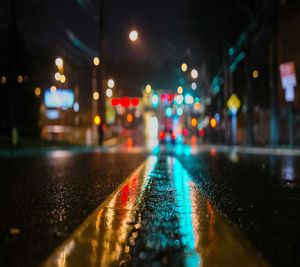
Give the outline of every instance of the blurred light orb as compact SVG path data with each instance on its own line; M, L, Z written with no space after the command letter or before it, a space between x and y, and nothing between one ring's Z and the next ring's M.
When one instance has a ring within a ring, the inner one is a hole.
M186 104L193 104L194 100L193 96L192 96L189 94L188 93L185 97L185 99L184 99Z
M99 57L94 57L93 59L93 63L96 67L97 66L100 64L100 60Z
M65 83L66 81L66 77L63 73L60 77L60 81L61 83Z
M194 127L196 127L198 123L197 119L196 118L192 118L191 122L191 126Z
M98 126L99 124L100 126L101 120L101 119L99 115L96 115L94 118L94 124Z
M41 88L37 87L36 87L34 91L34 92L37 97L41 95Z
M177 89L177 93L180 94L182 94L183 93L183 89L180 85Z
M175 102L179 105L181 105L183 103L184 99L183 95L177 95L175 98Z
M191 73L191 77L194 79L197 79L198 77L198 71L196 69L192 69Z
M58 72L56 72L54 76L54 77L56 81L60 81L61 77L61 74Z
M188 68L186 63L182 63L181 68L182 71L185 72L187 71L187 67Z
M58 68L61 69L63 68L63 62L62 58L58 57L60 58L56 58L55 63Z
M183 110L180 106L179 109L178 107L176 111L178 116L182 116L183 112Z
M99 94L96 90L93 94L93 98L95 101L99 100L100 95Z
M113 92L111 88L110 88L109 87L106 91L106 96L110 98L111 96L112 98Z
M113 88L115 85L115 83L113 79L109 79L107 83L109 88Z
M73 108L74 112L78 112L79 110L79 103L77 102L75 102Z
M211 118L210 123L211 128L215 128L217 124L217 122L215 118Z
M23 82L23 78L20 74L17 78L18 83L22 83Z
M259 74L258 70L254 70L252 74L253 78L256 79L258 78Z
M194 81L191 85L192 90L196 90L197 88L197 83L195 82Z
M4 84L6 83L6 78L7 77L3 76L1 78L1 83Z
M150 94L152 90L151 86L152 85L148 84L145 89L146 91L146 93Z
M131 123L133 120L133 115L129 113L127 116L127 118L126 118L129 123Z
M198 111L201 109L201 104L202 103L199 102L195 103L194 108L197 112Z
M129 34L129 39L133 42L135 42L138 38L138 32L136 30L132 30Z
M155 93L152 97L152 99L151 99L153 107L157 107L159 103L159 98Z
M50 89L51 93L55 93L57 89L56 86L55 87L54 85L50 87Z

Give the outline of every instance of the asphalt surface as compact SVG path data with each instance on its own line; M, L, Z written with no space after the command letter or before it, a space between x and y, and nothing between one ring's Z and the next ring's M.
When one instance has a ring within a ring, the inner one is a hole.
M51 253L53 249L64 241L84 220L129 174L143 162L146 156L145 154L99 153L76 153L65 151L54 151L44 155L0 159L0 175L1 179L0 194L0 230L1 234L0 238L2 246L0 260L0 267L18 266L22 267L37 266Z
M191 174L200 191L213 202L215 208L223 213L245 234L255 247L267 257L273 266L300 266L300 208L300 157L237 154L217 153L212 149L209 153L205 153L196 156L192 156L182 153L178 158Z
M0 197L1 213L0 217L1 241L4 245L3 257L1 256L0 266L36 266L44 260L57 245L61 244L106 197L146 158L146 153L137 153L81 153L53 152L47 155L21 157L12 159L4 158L0 161L1 190ZM209 152L194 153L190 146L185 147L172 147L165 150L156 149L153 153L160 157L175 156L190 173L192 181L203 196L208 198L218 212L245 235L256 249L269 260L272 266L300 266L300 207L300 157L292 156L274 156L251 154L221 153L212 148ZM152 217L148 212L156 207L155 203L162 203L165 199L152 198L158 188L163 189L162 184L153 184L146 200L143 205L143 217L152 222ZM147 229L146 227L137 246L143 247L143 236L147 239ZM167 211L172 202L172 196L163 208ZM176 219L171 212L170 219L178 226ZM132 260L132 264L137 267L140 262ZM174 253L180 254L180 250L177 246Z

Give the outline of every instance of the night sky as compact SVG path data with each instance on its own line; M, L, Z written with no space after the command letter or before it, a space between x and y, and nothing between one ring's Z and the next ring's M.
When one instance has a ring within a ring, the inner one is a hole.
M172 53L183 54L188 45L188 35L185 31L184 27L185 13L188 8L188 1L181 0L171 1L147 1L131 0L127 1L121 0L105 1L105 48L106 56L110 59L117 60L121 58L127 57L142 61L148 61L159 64L160 61ZM53 29L58 28L58 31L64 32L71 31L85 45L96 53L97 51L97 42L98 24L97 26L98 12L97 1L87 0L54 0L47 2L47 12L54 25ZM140 36L138 44L133 44L128 41L128 32L132 29L138 29ZM60 42L57 31L53 30L51 34L48 30L46 34L56 41Z

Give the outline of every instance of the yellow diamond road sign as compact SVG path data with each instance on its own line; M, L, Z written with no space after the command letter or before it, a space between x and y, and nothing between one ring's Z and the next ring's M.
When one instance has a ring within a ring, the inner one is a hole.
M231 110L238 110L240 107L241 103L239 99L236 94L232 94L228 100L227 103L227 107Z
M230 110L234 110L236 111L240 108L241 104L241 102L237 96L236 94L232 94L227 101L227 106Z

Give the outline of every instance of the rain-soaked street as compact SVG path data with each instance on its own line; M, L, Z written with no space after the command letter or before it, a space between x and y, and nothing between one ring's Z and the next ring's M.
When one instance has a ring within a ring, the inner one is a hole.
M217 147L194 147L187 145L157 147L153 152L140 148L85 151L59 150L37 155L32 154L1 158L0 168L1 184L1 242L5 244L0 266L103 266L299 266L300 216L298 206L300 201L299 178L299 157L288 152L278 157L275 150L255 151L239 151Z

